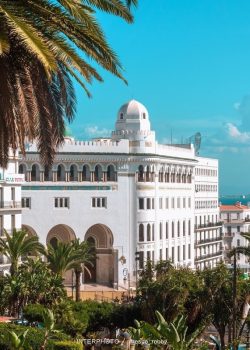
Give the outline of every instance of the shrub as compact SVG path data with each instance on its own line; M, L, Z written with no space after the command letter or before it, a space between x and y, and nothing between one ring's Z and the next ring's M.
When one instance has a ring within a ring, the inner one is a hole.
M54 343L54 350L83 350L83 346L82 343L75 342L69 341L59 341Z
M23 310L23 314L24 318L28 320L29 322L33 322L37 321L38 322L43 322L43 318L42 314L44 309L44 306L40 304L30 304L26 306L25 306Z
M32 350L40 350L41 347L43 343L45 334L45 330L31 327L28 327L29 331L26 338L27 339L27 343ZM5 323L0 323L0 334L3 335L7 334L8 329L10 332L11 330L19 334L23 331L27 329L27 327L21 326ZM59 341L60 340L62 341L70 339L69 336L66 335L62 333L56 333L53 340L51 339L49 340L47 345L46 350L53 350L53 345L55 341ZM0 350L8 350L8 348L2 339L0 337Z

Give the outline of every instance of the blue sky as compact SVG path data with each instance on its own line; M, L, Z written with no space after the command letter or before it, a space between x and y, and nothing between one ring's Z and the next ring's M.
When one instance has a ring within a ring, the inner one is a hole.
M104 14L99 14L98 18L102 25L109 41L117 53L124 68L124 75L129 82L128 86L113 76L99 69L105 81L101 84L96 82L90 88L93 98L89 100L80 87L76 85L78 105L76 118L70 127L76 139L86 139L98 136L107 136L114 127L117 111L123 103L133 98L143 103L149 111L152 129L156 131L158 142L169 142L172 129L173 139L178 142L200 130L202 137L201 155L220 158L220 194L243 193L250 193L248 177L250 170L250 19L250 0L170 0L139 0L139 6L135 13L135 24L129 25L117 18Z

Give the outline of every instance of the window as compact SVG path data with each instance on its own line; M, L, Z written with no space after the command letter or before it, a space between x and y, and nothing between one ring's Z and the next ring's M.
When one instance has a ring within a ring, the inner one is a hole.
M159 252L159 259L162 260L162 249L160 249Z
M240 230L240 226L237 226L237 231L239 234Z
M177 198L177 208L180 208L180 198Z
M139 198L139 209L142 210L144 209L144 198Z
M172 202L171 207L174 208L175 208L175 198L172 198Z
M162 223L160 223L159 226L159 237L161 241L162 239Z
M188 208L191 208L191 198L189 196L188 201Z
M95 208L107 208L107 198L105 197L93 197L92 200L92 207Z
M191 246L192 245L188 244L188 259L191 259Z
M177 225L177 234L179 238L180 236L180 223L178 220Z
M166 239L170 238L169 237L169 233L168 222L166 222Z
M144 253L145 252L141 251L139 253L139 269L143 269L144 261Z
M67 197L57 197L55 198L54 199L54 207L57 208L69 208L69 198Z
M147 226L147 241L151 241L151 226L149 223Z
M186 208L186 198L184 196L183 201L183 208Z
M172 247L172 261L173 263L175 259L174 252L174 247Z
M11 200L14 201L15 201L15 187L12 187L11 190Z
M175 231L174 222L172 222L172 237L173 239L175 235Z
M186 224L184 219L183 224L183 236L185 236L186 232Z
M166 261L169 257L168 248L166 248Z
M152 224L152 241L154 241L154 224Z
M21 200L22 208L31 208L31 198L29 197L23 197Z
M147 198L147 209L151 209L151 198Z
M163 207L163 198L159 198L159 209L162 209Z
M188 223L188 235L191 235L191 220L189 220Z
M177 249L177 260L179 263L180 259L180 246L178 246Z
M169 198L166 198L165 203L166 210L167 209L169 209Z
M144 240L144 226L145 225L141 224L139 226L139 242L143 242Z
M154 198L152 198L152 209L156 208L155 207L154 202L155 204Z
M186 248L184 244L183 246L183 259L185 262L186 258L186 253L185 248Z
M151 258L151 252L149 251L147 251L147 260L150 260Z

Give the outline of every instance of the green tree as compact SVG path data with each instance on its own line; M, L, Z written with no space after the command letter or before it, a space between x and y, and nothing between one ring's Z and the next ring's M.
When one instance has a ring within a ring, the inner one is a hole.
M74 116L75 108L75 96L71 78L75 79L90 96L86 83L91 83L93 78L102 82L102 78L90 61L95 62L109 72L122 79L122 67L116 55L110 47L96 18L96 11L103 11L120 17L130 23L134 20L129 7L136 4L137 0L25 0L8 1L0 0L0 70L1 74L0 97L1 112L0 121L0 166L7 166L10 146L14 149L20 148L22 153L25 154L25 142L36 140L42 161L48 165L52 163L56 148L63 140L64 126L65 117L70 122Z
M81 280L80 282L82 272L85 270L90 274L90 272L88 268L88 266L92 266L93 259L95 258L95 253L92 246L87 242L85 241L80 242L80 241L81 240L77 239L76 240L71 242L71 244L74 250L79 253L80 260L74 267L75 278L76 292L76 301L80 301L80 292Z
M10 268L10 272L12 276L18 271L18 265L21 259L25 259L28 255L33 254L37 254L38 252L42 252L44 248L42 244L38 242L38 237L34 236L29 237L27 231L19 230L14 229L12 235L9 235L5 229L5 237L0 238L0 254L2 254L8 258L11 264Z
M71 243L66 243L59 241L58 241L56 245L53 245L53 246L49 244L46 251L45 250L45 254L49 268L55 273L61 276L67 271L75 268L81 264L82 262L81 250L75 249L74 245Z

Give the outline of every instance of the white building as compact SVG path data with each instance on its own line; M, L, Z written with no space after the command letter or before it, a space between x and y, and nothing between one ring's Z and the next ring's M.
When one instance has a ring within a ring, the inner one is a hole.
M43 243L54 243L58 240L69 241L78 237L82 240L88 240L95 244L97 254L96 265L92 270L92 277L85 276L85 280L95 282L128 287L134 283L137 268L141 269L146 259L157 260L169 258L177 265L195 266L195 247L196 233L194 229L195 179L194 170L204 159L196 157L193 145L161 145L155 139L155 133L151 130L148 112L144 106L136 101L132 100L121 107L118 112L115 129L110 138L90 141L76 141L70 138L65 138L65 143L58 151L52 169L46 169L39 163L39 156L35 145L31 145L25 158L20 162L19 171L25 175L27 182L22 190L23 204L23 225L30 233L37 234ZM135 251L139 252L140 259L136 267ZM217 169L218 163L211 159L213 169ZM218 201L217 190L212 196ZM217 176L212 179L217 186ZM213 208L213 216L217 209ZM207 165L211 161L206 159ZM220 257L216 255L215 260Z
M0 168L0 237L4 236L4 228L8 233L12 233L14 228L21 229L21 185L24 181L24 177L22 174L18 174L18 159L17 155L12 152L9 157L9 161L7 169ZM0 272L8 268L8 263L4 257L0 256Z
M240 246L248 246L248 241L240 233L250 233L250 207L242 204L239 202L237 202L233 205L220 205L220 217L223 222L223 236L225 251L225 260L229 260L227 257L227 253L233 248ZM245 267L249 269L249 265L248 258L242 254L238 254L237 259L237 263L243 268Z
M218 194L218 160L206 158L197 157L198 163L195 169L195 246L196 251L195 264L196 267L202 269L205 267L215 267L217 263L223 259L222 223L219 217Z

